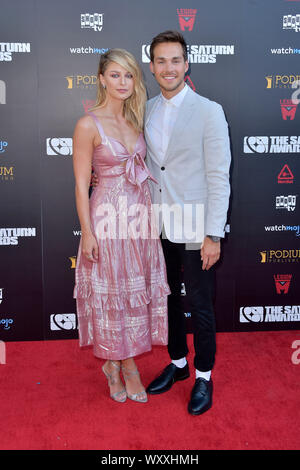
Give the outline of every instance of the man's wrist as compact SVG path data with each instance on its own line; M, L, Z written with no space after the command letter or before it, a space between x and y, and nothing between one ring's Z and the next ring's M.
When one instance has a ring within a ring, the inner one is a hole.
M208 238L212 240L212 241L216 243L219 242L220 242L221 238L222 237L211 235L207 235Z

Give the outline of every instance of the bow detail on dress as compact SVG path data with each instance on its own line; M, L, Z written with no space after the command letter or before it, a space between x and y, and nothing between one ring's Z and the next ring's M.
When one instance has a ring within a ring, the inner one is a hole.
M125 173L127 178L129 182L141 188L141 184L149 177L153 182L158 183L156 179L152 176L144 161L143 157L137 152L131 155L125 155L121 157L121 161L126 161L125 169Z

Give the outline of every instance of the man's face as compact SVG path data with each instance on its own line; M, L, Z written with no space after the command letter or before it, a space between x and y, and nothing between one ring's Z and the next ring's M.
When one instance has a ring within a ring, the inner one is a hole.
M184 60L182 47L180 43L166 42L157 45L154 50L154 57L153 62L150 63L150 70L154 75L164 95L168 98L176 95L184 86L184 76L188 69L188 62Z

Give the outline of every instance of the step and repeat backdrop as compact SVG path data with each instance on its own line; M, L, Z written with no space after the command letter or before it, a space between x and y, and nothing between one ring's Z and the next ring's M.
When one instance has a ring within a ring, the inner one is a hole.
M233 160L231 168L232 193L222 257L217 270L215 306L218 331L236 331L300 329L300 298L299 289L300 245L299 189L300 185L300 110L297 105L300 94L300 45L300 0L195 0L191 1L83 0L2 0L0 24L0 206L0 340L9 341L77 338L76 306L73 297L74 276L80 229L75 207L72 155L72 137L75 124L94 102L96 95L96 75L100 55L110 48L123 47L136 56L143 70L149 98L160 92L149 69L149 45L156 34L167 29L181 30L188 45L190 66L186 78L187 84L198 93L222 104L229 124ZM183 308L189 325L190 316L183 283L182 288Z

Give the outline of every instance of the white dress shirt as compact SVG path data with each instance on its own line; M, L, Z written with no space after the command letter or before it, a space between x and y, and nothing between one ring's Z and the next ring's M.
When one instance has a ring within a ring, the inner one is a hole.
M151 118L148 124L148 132L158 160L162 163L165 157L170 137L174 127L178 114L180 106L186 94L188 86L185 84L184 88L180 92L170 99L166 99L161 93L154 110L151 115Z

